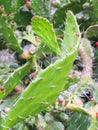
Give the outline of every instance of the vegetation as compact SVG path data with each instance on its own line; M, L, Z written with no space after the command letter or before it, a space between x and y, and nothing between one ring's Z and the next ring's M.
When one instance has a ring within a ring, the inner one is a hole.
M98 98L97 94L98 90L98 78L97 80L98 72L98 19L97 10L98 0L0 0L0 130L66 130L98 130Z

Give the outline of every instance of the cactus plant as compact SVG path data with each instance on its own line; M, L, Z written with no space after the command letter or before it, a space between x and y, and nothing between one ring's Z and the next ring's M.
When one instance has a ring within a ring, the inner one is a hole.
M0 95L0 99L1 99L9 94L15 87L19 82L27 73L30 69L32 65L32 62L30 61L29 60L26 64L20 67L7 79L3 85L5 90L4 89L4 94L2 98Z
M97 105L98 98L97 94L98 88L97 90L98 83L93 80L97 81L97 63L98 59L97 54L98 49L97 28L98 17L97 16L97 0L30 0L0 0L0 48L1 52L0 75L0 130L6 130L10 129L17 130L46 129L46 130L50 129L87 130L98 130L98 103ZM23 65L17 69L10 67L11 63L11 58L4 55L2 49L7 49L16 59L18 66ZM13 90L20 81L25 85L25 90L23 91L17 96ZM79 23L81 32L85 38L81 39L81 43L79 47L80 36L79 28L77 24L76 20L77 19ZM29 24L33 24L29 26L32 30L27 31L26 26ZM48 19L53 23L55 27L55 31L53 30L53 26L49 23ZM76 16L76 18L73 15L70 11L66 14L67 10L72 10ZM77 60L81 65L81 70L76 62ZM52 104L56 101L55 108ZM77 58L76 55L79 51L79 55ZM74 71L68 72L72 69L75 69ZM95 74L94 80L91 78ZM48 116L45 116L48 110ZM75 66L72 67L73 61ZM8 47L6 43L10 43ZM95 55L93 54L93 50L95 51ZM27 75L23 80L23 78L27 73ZM61 117L60 113L64 113ZM19 52L14 54L14 51ZM93 73L92 68L95 68ZM68 119L68 126L66 123ZM74 63L75 58L76 56L76 60ZM10 47L13 49L12 51ZM45 18L41 17L44 16ZM38 113L43 112L40 114Z
M52 51L59 55L60 55L60 49L58 45L58 42L57 41L55 32L54 32L52 24L49 23L49 21L43 18L36 16L35 15L32 22L33 26L33 30L36 35L40 37L41 41L45 43Z
M45 1L41 0L36 0L38 1L34 0L31 0L31 8L33 11L35 16L36 15L42 16L48 18L49 18L50 14L49 5L50 1L48 0L43 0Z
M97 38L98 36L98 24L94 25L88 27L90 28L87 28L86 32L85 30L85 37L89 38L93 38L93 37Z
M5 18L1 15L0 16L0 23L1 31L3 35L3 36L8 43L9 43L12 48L13 49L14 49L19 53L21 54L23 51L22 47L21 47L16 38L12 28L9 24L10 23L6 22Z
M26 3L25 2L24 0L19 1L21 0L16 0L12 3L14 3L15 13L16 11L17 13L20 8L22 6Z
M14 51L19 52L15 56L20 54L21 58L19 60L19 66L22 62L22 66L17 69L11 74L8 63L8 67L4 73L2 67L6 67L1 65L1 70L2 74L10 75L6 82L5 79L1 80L0 93L0 97L1 101L0 108L1 115L0 120L0 129L3 130L13 129L14 130L18 129L22 130L41 129L54 129L83 130L98 130L98 119L97 88L97 83L92 80L93 70L92 72L94 53L93 55L92 45L95 47L97 53L98 42L97 37L97 24L90 26L87 30L86 27L93 23L97 22L97 0L59 0L55 1L53 0L49 1L45 0L20 0L10 0L6 1L1 0L0 3L0 42L4 49L7 47L9 51L13 51L11 53L12 55ZM24 91L18 96L16 100L9 100L13 102L9 104L5 101L15 94L13 90L20 81L23 80L26 87ZM80 58L79 61L81 61L82 67L81 72L77 65L74 61L78 51L78 47L79 49L79 55L76 59ZM82 32L85 38L81 39L81 43L79 47L80 33L76 18L78 19ZM52 108L53 109L50 115L52 115L52 120L44 119L45 115L46 111L50 112ZM31 24L32 31L25 29L27 24ZM2 41L3 37L6 42L11 45L5 47L5 45ZM30 78L28 83L27 79L22 78L27 74L31 74L27 77ZM63 119L57 115L63 110ZM52 21L56 28L53 31L53 26L48 20ZM70 9L75 13L76 17L75 19L74 14L70 11L67 13L65 12ZM74 65L73 69L76 71L72 71L69 75L69 73L72 68L73 61L75 65ZM17 35L17 38L14 33L21 32L21 36ZM60 30L61 35L56 36L55 32L58 34ZM90 41L86 38L92 39L96 41ZM55 107L50 106L56 102ZM66 129L66 120L68 120L68 124ZM23 34L29 34L27 35L22 38ZM55 10L52 13L52 7ZM11 12L14 12L11 18ZM64 117L68 111L67 117ZM7 3L9 3L8 7L11 8L7 8ZM44 18L41 16L47 17L49 19ZM84 99L85 95L88 100ZM21 39L21 43L17 40ZM13 50L9 50L11 46ZM0 79L4 76L0 75ZM86 29L85 33L82 31ZM38 113L43 112L42 115ZM22 57L24 59L21 61ZM36 117L31 117L36 115ZM73 126L73 121L75 123ZM94 58L97 60L97 57ZM76 70L79 69L79 72ZM95 42L95 44L91 44ZM60 91L65 90L62 92Z
M77 48L78 50L80 36L79 36L76 41L76 45L75 50L67 51L69 51L69 56L66 57L66 55L62 57L62 59L57 60L54 64L50 65L45 69L40 71L37 76L35 80L32 81L14 105L7 114L1 121L1 129L5 130L23 119L29 115L34 115L46 109L46 107L53 103L56 99L58 95L63 88L70 70L71 70L72 65L77 53ZM71 23L69 25L71 24L74 25L70 27L76 26L74 27L77 28L78 28L78 24L77 26L76 21L73 14L69 11L67 14L67 17L69 14L70 18L68 16L67 19L72 19ZM42 34L41 38L46 41L46 38L43 37L44 33L42 33L42 31L44 32L45 30L43 25L43 30L38 33L40 37L41 33ZM49 27L51 27L49 23L47 22L44 23L43 19L42 18L38 18L38 20L42 20L41 23L42 24L49 25ZM49 42L51 38L50 31L51 33L51 28L49 28L49 33L50 37ZM79 31L80 30L76 29L75 33L79 33ZM58 47L56 43L52 46L56 45L56 47ZM51 47L51 43L47 43L50 44L50 49ZM35 16L34 21L36 18ZM35 24L36 26L36 23L32 23ZM55 36L54 32L53 35ZM37 25L39 26L38 23ZM54 76L55 74L55 78ZM68 38L69 40L69 37Z
M11 13L13 8L12 5L12 0L7 0L9 1L4 0L0 0L0 5L4 5L5 10L9 15Z
M98 23L98 22L97 9L98 9L97 6L98 5L98 1L96 0L92 0L92 12L91 19L92 19L94 23Z
M84 130L82 129L89 130L97 130L98 128L98 123L97 119L93 119L87 115L85 115L78 113L74 113L70 119L68 121L68 130L77 130L75 129L80 130ZM73 122L75 122L74 124L73 126Z
M92 49L90 41L84 38L82 40L81 38L81 43L83 44L80 45L79 52L80 55L83 60L84 67L83 72L81 77L82 81L81 79L82 83L84 83L82 82L86 80L91 81L92 75L92 70L93 64L92 66L94 56L93 49ZM88 61L90 62L87 62Z
M88 130L89 127L91 122L91 117L90 117L87 115L82 114L75 112L77 113L73 113L73 115L69 118L68 123L68 130L84 130L82 129L87 130ZM74 121L74 126L73 124Z
M74 52L66 58L62 58L64 59L58 61L54 64L50 66L44 70L40 72L35 81L32 81L25 91L22 94L20 98L16 103L11 109L7 115L6 116L2 123L3 123L3 127L4 126L10 127L16 123L20 120L29 115L34 115L45 109L48 106L55 101L57 96L61 90L62 90L65 83L66 78L72 66L72 64L76 55L76 52ZM56 75L56 76L53 80L53 76ZM9 122L10 118L12 120ZM28 111L28 109L30 110L32 111ZM24 108L24 110L21 109ZM20 109L20 111L17 110ZM25 106L26 103L26 108ZM66 68L65 66L66 64ZM66 76L65 74L66 72ZM47 77L49 78L46 78Z
M28 11L23 11L25 10L21 11L23 10L20 11L16 13L15 12L14 19L18 26L18 27L22 28L20 27L24 27L30 24L32 16L32 14Z
M52 21L55 27L58 28L58 27L60 28L64 28L64 23L63 25L64 18L66 14L66 11L69 10L73 11L74 13L77 17L78 22L81 23L82 21L82 26L81 24L80 29L84 30L85 29L89 26L92 24L90 23L97 23L98 19L97 15L96 11L97 13L97 0L90 0L92 1L88 0L83 0L77 1L79 0L74 0L72 1L73 0L69 1L65 2L66 3L61 5L64 5L60 7L62 8L58 8L54 14L53 17Z
M58 8L53 16L53 19L52 20L55 27L59 27L61 24L62 22L63 24L63 20L64 21L67 10L72 10L75 14L81 11L82 9L82 4L87 1L83 0L81 1L75 0L74 1L64 2L63 6L60 8ZM77 7L77 9L75 8ZM79 6L77 6L77 5L78 5ZM63 25L63 27L64 27L64 26Z
M64 35L64 39L62 45L62 53L64 56L66 50L66 53L70 53L71 51L79 46L79 44L76 45L76 41L78 43L80 42L78 41L81 34L80 35L79 28L77 28L74 26L72 26L76 24L77 27L76 21L75 17L73 20L72 18L72 14L70 13L71 14L67 14L66 17L66 21ZM72 23L74 24L69 24Z

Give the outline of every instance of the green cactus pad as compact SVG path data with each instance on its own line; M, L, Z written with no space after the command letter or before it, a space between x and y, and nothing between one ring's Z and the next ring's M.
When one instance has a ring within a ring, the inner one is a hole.
M30 83L30 84L25 91L24 91L19 99L11 109L6 116L2 123L3 127L4 126L10 127L15 124L29 115L34 115L46 109L47 106L54 103L61 90L62 90L66 81L66 79L70 71L74 60L76 55L76 52L71 53L68 57L64 57L63 59L59 60L55 63L51 65L44 70L40 72L39 73L36 79Z
M81 35L79 29L79 27L76 21L76 19L71 11L68 11L66 15L67 19L66 17L65 29L64 34L64 38L62 46L62 52L64 56L66 52L69 53L73 51L75 48L76 50L79 45L79 43Z
M50 22L46 19L38 16L34 16L36 17L33 17L32 22L33 26L33 30L36 35L39 36L42 41L43 42L54 52L59 55L60 53L60 49L58 45L57 38L56 40L56 35L53 29L53 25L49 23Z
M26 64L20 67L16 70L15 70L14 74L13 72L12 74L7 80L4 84L3 87L4 85L5 90L5 94L1 96L0 94L0 99L3 97L7 96L9 93L10 95L10 93L16 86L19 82L20 80L21 82L21 80L27 73L30 69L31 67L31 61L28 61Z
M93 119L91 123L89 128L87 129L90 130L98 130L98 120L97 119Z
M91 118L87 115L82 114L78 113L74 113L69 119L68 121L68 125L67 130L88 130L89 127L91 122Z
M98 1L96 0L92 0L92 11L91 18L93 23L98 23L98 12L97 14L98 10Z

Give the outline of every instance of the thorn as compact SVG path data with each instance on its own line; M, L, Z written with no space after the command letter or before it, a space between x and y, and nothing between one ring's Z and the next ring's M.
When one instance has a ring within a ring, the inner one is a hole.
M49 104L48 102L44 101L39 103L42 105Z
M36 16L36 15L31 18L39 18L39 16Z
M0 126L6 129L10 129L12 128L2 125Z
M70 53L66 52L66 56L70 55L68 54Z
M25 99L21 96L20 99L23 100Z
M40 79L39 77L39 80L43 80L45 79L41 77Z
M78 37L81 35L78 33L75 34L77 38Z
M0 86L0 91L5 91L5 88L2 86Z
M61 67L57 67L56 70L61 70L63 68Z
M23 119L25 119L25 117L19 116L18 117L18 118Z
M56 86L55 85L51 85L50 88L55 88Z
M10 110L9 106L8 108L7 106L3 111L6 113Z
M28 100L32 100L36 97L29 97Z
M6 17L7 15L6 11L5 13L4 11L2 14L3 17Z
M9 119L9 121L12 121L12 119Z

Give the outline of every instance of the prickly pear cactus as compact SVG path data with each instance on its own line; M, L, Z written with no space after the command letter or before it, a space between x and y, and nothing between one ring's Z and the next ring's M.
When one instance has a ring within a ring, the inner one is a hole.
M13 5L15 9L15 12L19 12L18 11L21 7L21 6L25 5L25 1L23 0L19 1L21 0L15 0L14 2L13 0Z
M93 118L90 117L90 116L78 113L73 113L73 115L69 118L68 123L68 128L67 126L68 130L85 130L83 129L88 130L97 130L98 128L98 123L97 119ZM74 121L74 126L73 124Z
M91 23L97 23L98 19L97 14L97 7L98 1L96 0L90 0L92 1L88 0L70 0L66 2L64 1L66 3L60 5L64 5L62 6L56 10L56 12L54 13L52 21L53 21L55 27L63 28L64 26L63 22L66 14L66 11L69 10L73 11L76 16L79 23L82 23L80 28L82 29L82 30L87 28L87 27L91 25Z
M12 4L12 0L6 0L8 1L4 0L0 0L0 5L4 5L5 10L8 14L11 13L13 8Z
M50 0L36 0L38 1L34 0L31 0L31 8L34 12L34 15L39 15L40 16L47 17L47 19L50 15L50 11L49 8Z
M91 117L90 117L87 115L82 114L78 113L73 113L73 115L69 118L68 123L68 125L67 130L88 130L89 127L91 122ZM74 125L73 123L74 121Z
M98 7L97 9L98 1L96 0L92 0L92 11L91 20L92 18L93 22L98 23L98 18L97 11Z
M64 130L64 127L62 123L57 121L54 121L48 125L47 126L45 129L46 130L55 130L53 129L60 130Z
M97 38L98 36L98 24L94 25L88 27L90 28L87 28L86 32L85 30L85 37L90 38L95 38L93 37Z
M2 96L0 96L0 100L1 99L6 96L10 93L11 93L11 92L19 82L27 73L30 69L32 65L32 63L33 62L29 61L24 65L15 70L15 72L7 79L3 85L4 89L4 95Z
M79 43L79 41L78 41L81 34L80 34L78 26L77 28L74 26L72 26L76 24L76 19L74 19L76 18L72 19L72 13L70 13L68 14L67 12L66 17L66 21L64 34L64 38L62 46L62 52L64 56L66 50L66 53L70 53L71 52L80 45L78 43L76 46L76 42ZM72 23L74 24L71 24Z
M98 120L97 119L93 119L89 128L87 129L90 130L97 130L98 128Z
M65 17L67 10L70 10L74 12L75 14L81 11L82 9L82 4L86 3L85 2L85 0L80 1L76 0L72 1L68 1L66 3L65 1L61 3L64 3L62 7L61 5L61 8L58 8L55 13L54 12L53 19L52 20L55 27L60 27L63 28L59 25L63 25L63 21L65 18Z
M11 24L14 24L14 21L10 21L10 24L8 21L6 12L2 12L1 10L0 15L0 32L1 32L3 36L7 43L8 42L10 44L11 48L15 50L16 51L21 54L23 51L22 47L21 46L18 42L18 41L15 36L14 31L12 28Z
M3 125L9 127L10 127L21 120L22 119L23 119L29 115L34 115L42 111L48 106L54 102L56 100L57 96L62 89L63 89L65 82L65 81L70 70L72 66L72 64L76 55L76 52L74 52L66 58L62 58L64 59L58 61L54 64L49 66L49 67L44 70L40 72L36 79L30 83L30 84L27 88L22 94L20 98L16 103L11 109L6 116L3 122ZM54 75L56 75L56 76L53 80ZM8 120L10 120L11 119L10 123ZM25 108L24 109L24 110L21 109ZM26 103L26 107L25 105ZM20 112L19 110L20 108ZM29 108L29 112L28 110Z
M39 72L36 78L32 81L21 95L20 97L7 114L1 121L1 129L5 130L11 127L15 124L24 119L28 116L37 114L42 111L46 109L49 105L54 103L61 90L63 89L67 79L69 73L72 67L72 65L77 54L78 47L79 43L80 36L79 36L76 42L76 46L75 50L70 51L68 56L64 56L53 64L49 65L46 69L39 71ZM70 11L66 14L70 16L70 18L68 16L67 19L73 19L69 25L71 24L77 28L78 28L78 26L75 19L73 14ZM44 27L42 31L40 31L39 37L42 34L41 38L46 39L46 37L45 33L41 33L45 31ZM51 41L50 28L49 29L50 40L49 38L48 38L51 43ZM74 32L77 33L79 33L79 29L78 32ZM43 26L44 22L43 21L43 24L41 23ZM49 24L48 22L49 28L50 26L51 27ZM52 46L56 45L57 48L57 45L55 44ZM53 35L55 35L54 32ZM47 26L47 21L46 24ZM45 35L44 37L42 36ZM41 19L42 21L42 18ZM69 37L68 38L69 40ZM51 45L50 46L51 48Z
M56 35L53 29L53 25L49 23L50 22L46 19L38 16L34 16L34 18L32 20L33 28L34 32L38 37L39 35L40 40L46 44L47 46L48 47L54 52L59 55L60 55L60 50L56 37Z

